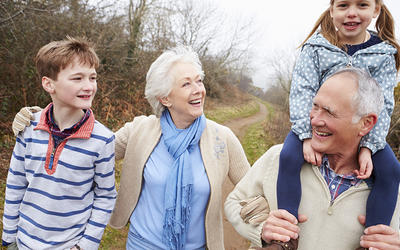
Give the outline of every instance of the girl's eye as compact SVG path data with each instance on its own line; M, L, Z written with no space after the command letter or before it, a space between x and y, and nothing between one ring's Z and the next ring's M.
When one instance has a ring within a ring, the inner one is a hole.
M81 77L75 77L73 78L71 79L77 81L81 80Z
M184 82L182 86L185 87L189 85L190 83L189 82L185 82L185 84Z
M195 82L200 83L204 82L203 81L202 79L199 79Z
M93 81L97 80L97 77L91 77L90 79Z

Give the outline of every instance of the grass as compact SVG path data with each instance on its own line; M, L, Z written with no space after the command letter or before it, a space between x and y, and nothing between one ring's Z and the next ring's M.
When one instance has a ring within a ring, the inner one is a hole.
M273 119L274 110L270 104L263 102L263 104L267 107L268 111L268 115L265 120L258 123L252 125L247 129L244 137L241 142L245 152L248 160L251 165L253 165L255 161L265 153L272 145L277 144L274 140L264 129L267 123L271 122L272 117Z
M205 111L205 116L209 119L221 124L229 120L230 120L241 117L248 117L255 114L260 111L259 110L259 106L256 100L252 100L249 102L233 106L222 106L209 109Z

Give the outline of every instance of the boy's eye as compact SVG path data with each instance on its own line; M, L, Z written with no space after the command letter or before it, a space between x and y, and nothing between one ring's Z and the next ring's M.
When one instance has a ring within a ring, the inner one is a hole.
M73 80L81 80L81 77L75 77L73 78L71 79Z
M185 87L189 85L190 83L189 82L185 82L185 84L184 82L182 86Z
M94 81L98 79L97 78L96 76L89 78Z

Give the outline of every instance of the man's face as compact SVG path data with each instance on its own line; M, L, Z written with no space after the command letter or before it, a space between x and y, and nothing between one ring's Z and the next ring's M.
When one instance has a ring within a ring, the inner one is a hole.
M357 86L356 78L349 73L341 73L330 78L322 85L313 101L313 106L310 115L312 130L313 128L311 144L316 151L326 154L335 154L344 155L357 149L361 137L360 132L360 122L353 123L352 119L355 112L352 102L352 97L355 95Z

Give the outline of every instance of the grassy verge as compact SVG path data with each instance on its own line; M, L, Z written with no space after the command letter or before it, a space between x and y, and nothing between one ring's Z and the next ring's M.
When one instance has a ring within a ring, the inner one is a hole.
M205 110L205 116L209 119L221 124L229 120L230 120L241 117L246 117L250 116L259 112L259 106L257 102L258 101L253 100L252 101L242 104L234 106L223 106Z
M273 145L276 143L272 137L265 131L266 124L270 122L274 115L274 110L270 104L264 102L264 104L268 110L268 115L265 120L258 123L252 125L247 129L246 134L242 140L242 145L246 154L248 161L252 166L256 160L263 154Z

